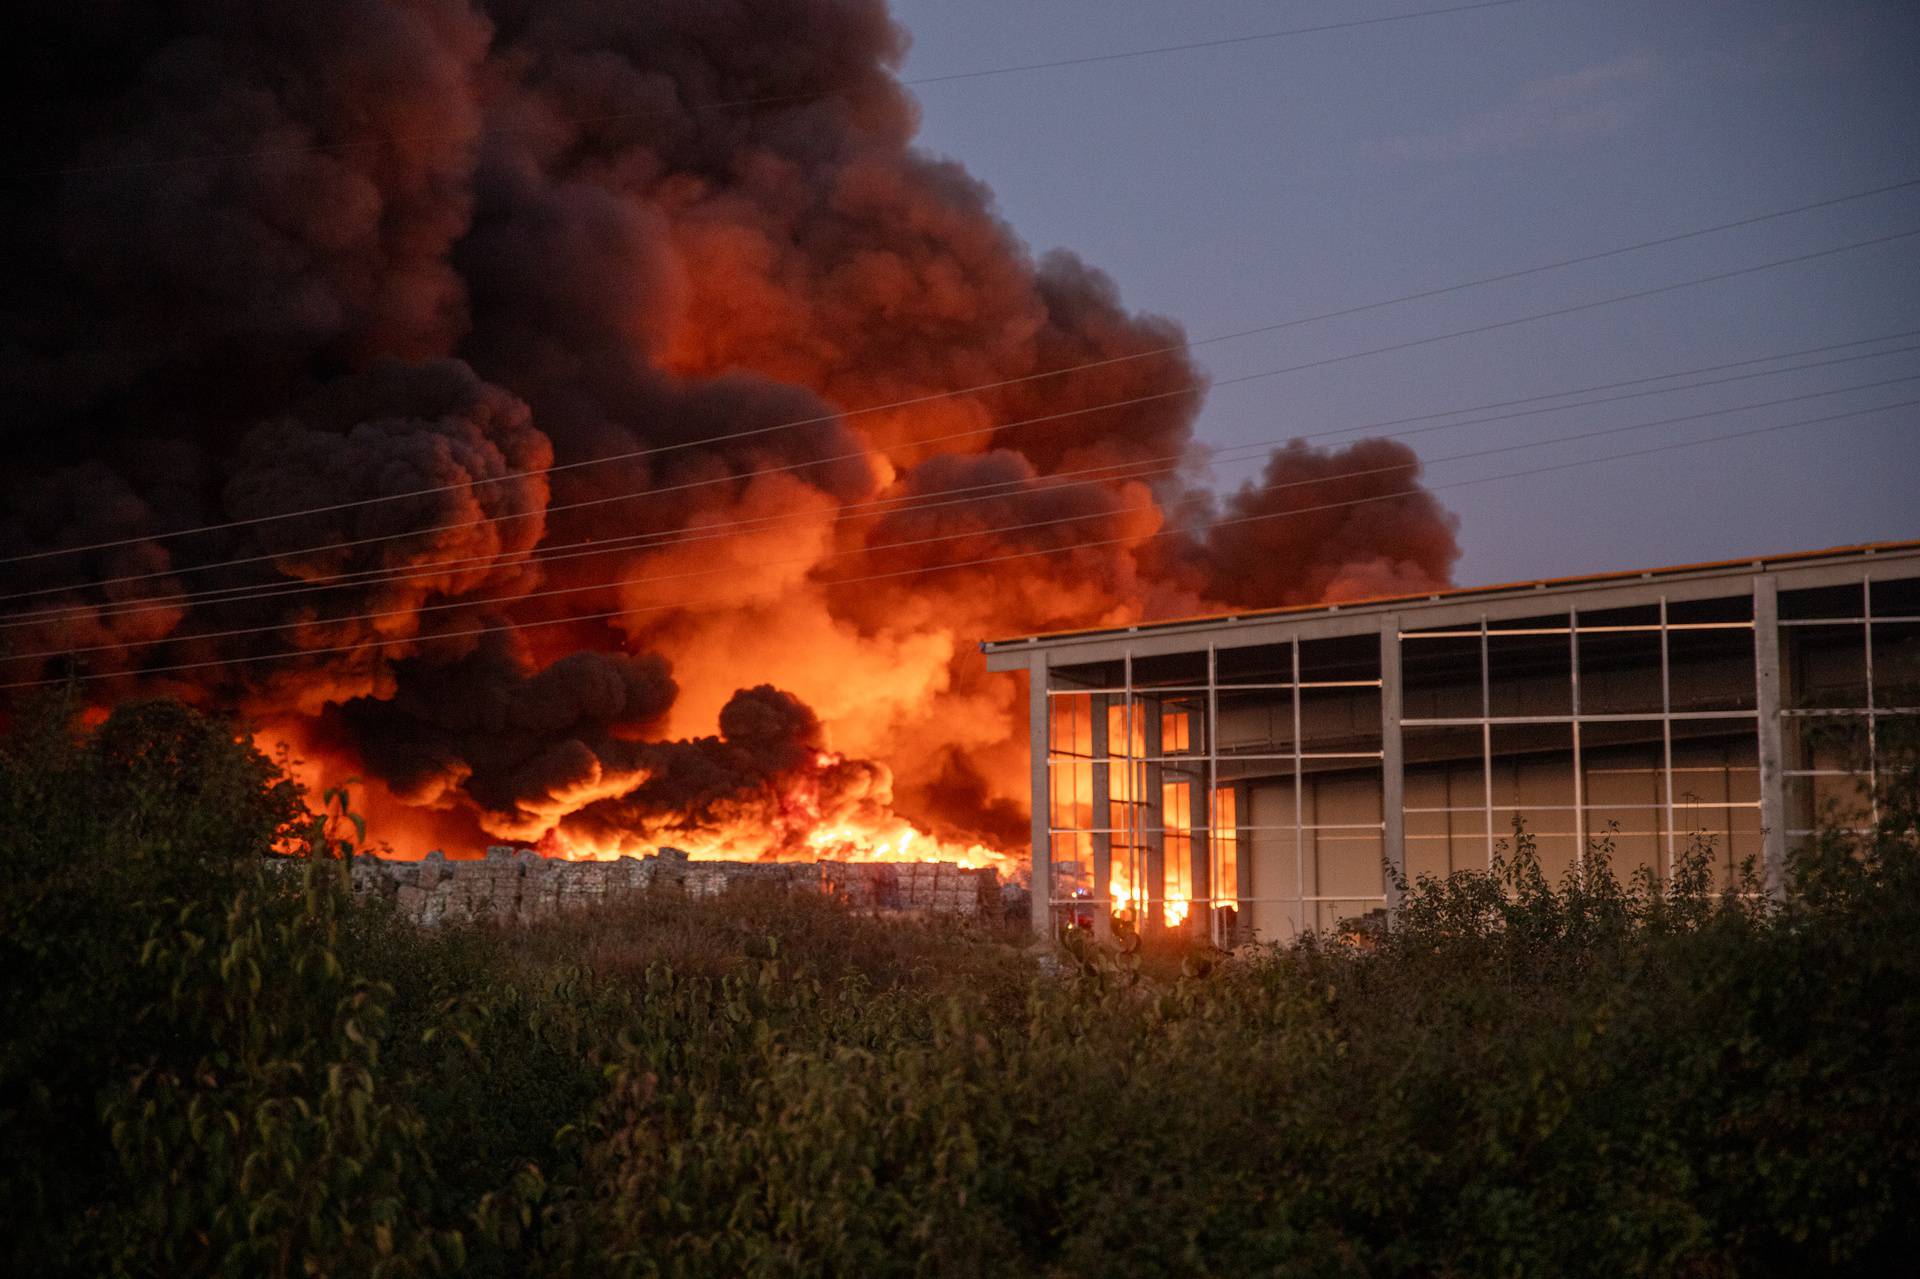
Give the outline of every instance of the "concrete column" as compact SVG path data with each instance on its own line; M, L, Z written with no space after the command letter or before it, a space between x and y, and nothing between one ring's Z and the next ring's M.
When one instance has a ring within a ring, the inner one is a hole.
M1254 892L1252 833L1246 828L1252 824L1251 808L1252 788L1246 785L1236 785L1236 881L1237 915L1240 928L1244 930L1251 927L1250 908L1245 904L1252 900Z
M1108 713L1113 693L1090 695L1091 746L1094 763L1092 767L1092 824L1096 827L1111 828L1111 771L1114 766L1109 748ZM1095 901L1102 903L1093 910L1095 935L1102 940L1110 938L1113 903L1110 898L1112 850L1112 835L1106 831L1092 834L1093 858L1092 890Z
M1144 801L1144 806L1136 811L1143 813L1146 826L1143 875L1145 879L1143 917L1137 922L1142 932L1164 932L1165 876L1165 855L1164 766L1156 763L1135 766L1146 793L1135 798ZM1158 699L1141 700L1136 696L1133 713L1141 717L1144 754L1150 758L1163 752L1163 706Z
M1029 656L1031 787L1032 803L1031 826L1031 920L1034 931L1044 937L1051 936L1053 929L1051 900L1053 884L1050 831L1052 798L1048 760L1050 741L1050 708L1047 693L1049 674L1046 651L1036 651Z
M1195 936L1212 934L1213 907L1209 903L1213 895L1212 874L1212 795L1206 775L1197 773L1189 778L1191 801L1189 832L1190 858L1190 901L1188 931ZM1197 724L1194 732L1204 731Z
M1758 760L1761 810L1763 879L1768 893L1778 896L1784 891L1786 858L1786 818L1783 769L1784 761L1781 709L1781 683L1780 636L1776 577L1768 574L1754 577L1754 641L1758 730Z
M1400 620L1397 614L1387 614L1380 621L1383 856L1395 878L1405 879L1406 867L1404 820L1404 766L1402 733L1403 703L1401 667ZM1384 873L1387 910L1397 911L1401 903L1401 892Z

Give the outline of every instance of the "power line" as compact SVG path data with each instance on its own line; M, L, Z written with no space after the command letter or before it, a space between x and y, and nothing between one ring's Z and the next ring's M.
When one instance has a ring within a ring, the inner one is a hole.
M332 626L454 610L515 605L529 600L718 575L737 571L731 565L667 574L620 578L508 595L446 601L440 603L335 617L324 617L170 636L159 642L193 642L279 632L306 626ZM1432 465L1483 458L1535 448L1594 439L1846 393L1920 380L1920 373L1817 392L1728 407L1642 423L1627 424L1481 449L1427 460ZM1045 528L1154 508L1153 502L1002 526L850 548L820 556L762 561L766 566L815 565L830 559ZM1242 492L1268 494L1307 486L1420 469L1423 461L1417 460L1253 487ZM128 645L118 642L12 655L6 660L27 661L123 649ZM1847 414L1814 420L1830 421Z
M1527 0L1482 0L1474 3L1140 49L907 78L894 78L895 85L906 87L971 80L1255 43L1450 15L1523 3ZM62 166L24 172L22 177L44 177L145 170L241 160L338 153L412 142L468 139L468 131L436 130L299 146L256 148L145 160ZM707 103L689 103L683 108L607 113L556 119L555 125L587 125L672 117L691 112L705 112L823 100L836 96L837 90L817 90L800 93L755 96Z
M843 586L1012 561L1118 544L1138 544L1181 533L1188 533L1322 512L1509 479L1524 478L1607 462L1724 442L1919 405L1920 400L1909 400L1824 417L1781 424L1518 471L1303 508L1206 522L1199 525L1166 529L1138 538L1110 538L923 567L836 579L819 583L823 587ZM375 644L360 643L300 650L285 654L253 655L156 667L136 672L101 672L0 684L0 691L112 678L133 678L266 661L282 661L369 649ZM696 603L723 602L722 596L635 609L620 609L440 633L409 639L407 643L476 637L507 629L520 630L677 610Z
M94 621L173 610L183 605L246 603L376 583L407 582L471 564L537 565L597 555L671 549L696 542L754 534L810 516L778 515L697 526L697 531L669 530L606 540L559 544L516 561L510 552L426 562L401 571L374 569L270 586L242 586L148 598L110 607L82 604L46 609L0 620L0 631L81 614ZM1182 452L1023 479L940 490L916 498L898 497L839 507L834 518L870 513L878 518L1006 498L1019 498L1176 473L1188 459ZM1208 457L1208 462L1249 460L1226 455L1246 453L1251 457L1290 439L1311 440L1376 430L1391 426L1647 383L1911 336L1911 331L1663 374L1317 432L1240 443ZM1485 417L1443 423L1386 437L1402 440L1429 433L1657 395L1673 394L1756 378L1775 376L1919 351L1919 344L1834 359ZM1845 387L1769 403L1788 402L1855 388ZM1008 492L966 496L987 489L1012 489Z
M251 556L104 579L86 585L118 584L247 565L321 551L336 551L419 536L426 531L441 533L482 526L497 526L521 519L723 484L734 484L771 474L790 473L836 462L869 457L868 449L755 469L727 476L660 486L546 506L542 509L394 533L342 540ZM1641 299L1886 244L1920 235L1920 227L1834 247L1494 322L1212 382L1213 387L1231 385L1343 363L1369 356L1401 351ZM1000 424L991 424L914 441L922 445L978 436L1082 416L1086 414L1172 398L1206 388L1207 382L1197 381L1177 388ZM0 602L57 594L74 588L70 585L0 595Z
M134 544L221 531L453 491L463 491L538 475L548 477L586 467L627 461L926 404L1173 353L1355 315L1671 244L1919 186L1919 177L1631 244L1326 312L1015 377L802 418L702 438L558 464L540 471L476 478L456 484L438 485L181 529L0 557L0 564L18 563Z

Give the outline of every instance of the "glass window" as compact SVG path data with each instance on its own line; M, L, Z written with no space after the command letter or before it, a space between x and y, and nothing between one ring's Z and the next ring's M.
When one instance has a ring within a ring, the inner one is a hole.
M1483 710L1480 636L1476 627L1470 634L1454 633L1422 636L1408 635L1401 640L1402 712L1406 718L1479 718Z
M1068 761L1049 764L1050 808L1049 825L1056 831L1094 829L1094 765L1086 761Z
M1920 709L1920 622L1876 622L1872 629L1874 703L1876 707L1891 709Z
M1868 717L1864 715L1783 716L1782 728L1783 748L1787 769L1802 770L1867 772L1870 766Z
M1235 691L1217 693L1217 714L1216 733L1219 753L1223 756L1238 755L1291 754L1294 740L1294 710L1292 693L1286 690Z
M1757 805L1760 800L1756 724L1754 720L1712 721L1715 733L1682 736L1683 725L1676 725L1673 749L1673 786L1675 806Z
M1580 680L1580 710L1582 714L1633 714L1660 713L1663 703L1661 639L1659 631L1581 631L1577 637Z
M1496 724L1491 727L1493 800L1497 807L1525 811L1548 807L1570 806L1575 802L1572 763L1573 728L1569 723L1551 724ZM1496 831L1506 829L1507 821L1496 817Z
M1049 668L1049 684L1052 689L1089 689L1120 688L1124 683L1124 665L1117 661L1056 666Z
M1791 708L1864 708L1867 703L1865 626L1854 624L1820 624L1782 628L1782 641L1785 665L1782 705Z
M1666 801L1664 725L1658 720L1640 721L1615 721L1582 725L1583 798L1589 806L1621 807L1664 807Z
M1660 625L1660 610L1657 604L1614 608L1582 609L1577 613L1577 627L1582 630L1615 630L1623 628L1652 629Z
M1751 622L1753 617L1752 598L1750 594L1703 600L1671 600L1668 605L1668 621L1670 625L1714 623Z
M1148 656L1135 656L1132 661L1132 683L1135 688L1167 687L1204 688L1208 681L1208 659L1205 651Z
M1338 682L1362 680L1376 680L1380 678L1379 658L1380 644L1377 632L1360 635L1303 641L1301 645L1300 670L1302 680L1308 682Z
M1863 587L1859 582L1845 585L1779 592L1778 614L1782 620L1824 619L1856 619L1865 616Z
M1293 680L1293 659L1291 645L1283 643L1218 649L1215 658L1217 682L1222 685L1290 685Z
M1089 757L1093 755L1093 727L1096 703L1092 694L1055 693L1048 697L1049 721L1048 750L1051 756Z
M1193 739L1192 726L1194 715L1190 710L1169 708L1163 711L1161 718L1161 753L1168 755L1187 753L1193 749Z
M1187 782L1170 782L1162 785L1163 859L1163 920L1168 927L1182 926L1189 917L1193 895L1192 861L1193 847L1192 789Z
M1871 582L1871 603L1873 616L1877 618L1901 618L1920 619L1920 577L1876 579Z
M1211 859L1210 865L1211 895L1216 904L1232 904L1238 899L1238 854L1239 850L1238 803L1235 789L1229 786L1216 788L1212 794Z
M1409 772L1425 765L1447 765L1450 776L1471 776L1477 779L1483 777L1483 737L1481 727L1475 726L1409 726L1402 729L1402 757Z
M1869 783L1862 774L1793 776L1786 777L1786 802L1789 830L1801 832L1823 828L1856 829L1867 825L1871 819L1872 802Z
M1721 710L1753 710L1757 703L1753 630L1737 629L1670 630L1668 634L1671 709L1675 712Z
M1536 619L1546 624L1538 629L1524 629L1513 623L1488 633L1488 690L1491 713L1495 716L1569 715L1572 710L1572 651L1564 619ZM1558 631L1550 624L1559 621Z
M1381 749L1381 690L1377 687L1305 688L1299 691L1302 750L1311 753L1378 753Z

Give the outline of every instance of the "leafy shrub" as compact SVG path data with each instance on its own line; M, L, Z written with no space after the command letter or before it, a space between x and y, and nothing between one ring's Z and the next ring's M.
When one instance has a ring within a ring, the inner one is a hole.
M291 837L281 810L240 800L274 790L228 729L168 710L147 721L164 750L56 734L8 748L4 796L45 828L5 857L5 1007L49 1019L7 1055L8 1184L21 1225L4 1244L37 1272L629 1275L954 1274L1882 1274L1920 1245L1908 1208L1920 1188L1920 865L1913 774L1892 769L1872 832L1829 831L1796 856L1784 895L1716 890L1711 846L1689 848L1671 881L1613 875L1604 837L1559 883L1547 881L1521 829L1489 872L1413 884L1389 928L1231 956L1079 943L1043 971L1024 939L994 929L865 919L827 900L748 894L712 901L642 899L513 931L477 926L416 930L374 902L352 902L325 823L291 835L321 857L269 872L259 852ZM100 789L105 758L158 761L139 786ZM129 859L89 881L66 858Z
M123 706L90 731L74 732L71 709L56 697L23 713L0 753L0 1077L0 1200L32 1227L11 1233L10 1245L38 1268L55 1266L68 1247L64 1241L102 1202L120 1194L112 1151L96 1119L100 1098L165 1030L137 1015L163 988L156 974L136 961L161 900L220 903L242 883L267 847L297 845L308 816L299 788L247 741L233 724L166 701Z

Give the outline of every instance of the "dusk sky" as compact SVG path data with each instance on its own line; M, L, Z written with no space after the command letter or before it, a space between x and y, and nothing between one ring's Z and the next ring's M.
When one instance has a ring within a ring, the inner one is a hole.
M1911 4L1526 0L1509 5L1371 26L918 86L927 149L955 158L996 191L1002 212L1037 252L1066 246L1114 276L1128 305L1173 316L1195 341L1630 245L1920 178L1920 10ZM1920 408L1913 407L1535 476L1451 488L1456 482L1920 399L1920 352L1909 352L1450 430L1407 423L1439 497L1460 515L1464 585L1920 536ZM1873 338L1889 340L1624 389L1641 390L1915 346L1920 328L1920 236L1420 347L1215 388L1200 421L1201 437L1220 447L1347 428ZM1487 287L1199 348L1199 360L1217 381L1521 317L1920 228L1920 185ZM895 12L915 41L902 75L911 79L1258 34L1448 4L1141 0L897 0ZM1832 395L1448 463L1452 455L1828 391ZM1221 482L1237 480L1247 466L1220 465Z

